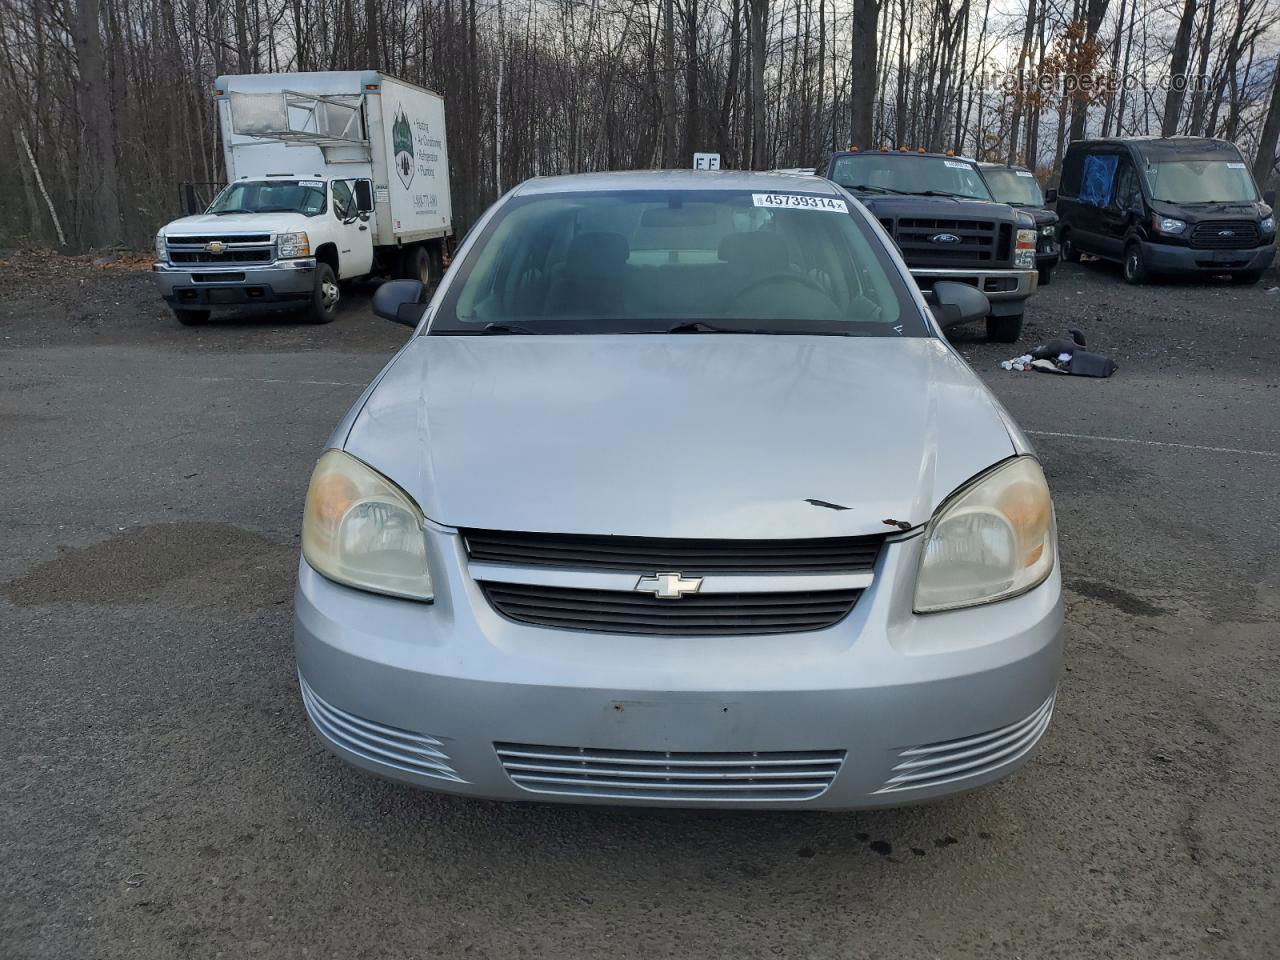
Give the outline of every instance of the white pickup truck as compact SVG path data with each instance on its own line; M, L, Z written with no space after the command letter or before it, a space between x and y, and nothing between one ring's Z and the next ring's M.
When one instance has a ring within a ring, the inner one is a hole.
M228 182L205 212L166 224L156 235L154 270L163 296L182 324L204 323L213 307L297 306L316 324L333 320L341 297L340 282L373 274L419 280L428 286L441 277L445 239L453 233L443 98L434 93L373 70L224 76L217 78L215 92Z

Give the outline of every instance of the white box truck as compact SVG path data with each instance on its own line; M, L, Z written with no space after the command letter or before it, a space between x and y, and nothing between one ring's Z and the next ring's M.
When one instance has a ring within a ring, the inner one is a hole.
M207 321L212 307L256 305L297 306L315 323L330 321L340 301L339 281L375 274L416 279L429 286L441 276L445 240L452 232L444 101L438 94L375 71L327 72L220 76L215 91L228 183L204 213L169 222L157 233L155 272L164 298L184 325Z

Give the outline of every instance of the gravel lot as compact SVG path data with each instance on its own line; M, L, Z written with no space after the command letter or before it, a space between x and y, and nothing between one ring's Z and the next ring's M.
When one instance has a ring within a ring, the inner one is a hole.
M16 258L0 271L0 852L0 958L334 957L1027 958L1273 958L1280 933L1280 578L1275 563L1280 537L1280 292L1218 284L1130 288L1102 264L1063 268L1032 303L1024 346L1077 326L1122 368L1110 381L1003 372L997 364L1014 350L958 336L958 345L1040 447L1057 498L1068 601L1067 667L1054 724L1036 760L995 788L931 806L861 814L714 813L516 805L450 799L377 781L334 761L307 730L294 676L290 611L302 500L310 466L330 428L408 332L372 317L359 290L338 322L318 329L277 317L184 329L167 316L146 273Z

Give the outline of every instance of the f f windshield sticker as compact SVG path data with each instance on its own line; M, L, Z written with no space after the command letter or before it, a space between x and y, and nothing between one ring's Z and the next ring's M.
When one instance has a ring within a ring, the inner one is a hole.
M800 209L849 214L847 202L839 198L793 194L752 194L753 206L761 207Z

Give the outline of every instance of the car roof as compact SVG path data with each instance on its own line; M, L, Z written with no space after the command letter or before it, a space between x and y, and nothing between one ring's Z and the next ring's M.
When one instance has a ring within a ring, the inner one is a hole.
M517 195L610 191L689 190L759 191L766 192L797 190L813 193L839 195L840 189L824 178L809 175L775 172L729 171L659 170L591 173L538 177L526 181L517 188Z
M927 157L962 161L970 163L978 163L973 158L955 153L948 154L941 152L895 149L866 149L859 150L836 151L834 156L864 156Z

